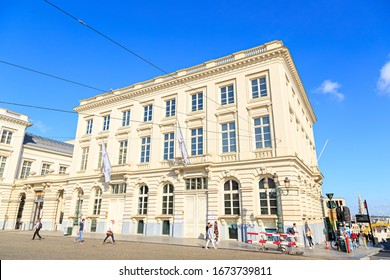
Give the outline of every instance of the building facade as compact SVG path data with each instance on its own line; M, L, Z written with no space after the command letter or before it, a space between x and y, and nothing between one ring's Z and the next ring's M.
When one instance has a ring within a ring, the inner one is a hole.
M27 116L23 115L4 109L0 109L1 138L0 149L0 159L1 163L0 176L0 224L2 229L16 229L27 230L32 229L37 218L49 217L43 220L46 229L57 229L48 220L59 221L60 212L56 214L53 205L56 205L58 197L51 191L51 188L58 190L64 183L69 174L69 167L72 161L73 145L39 136L26 132L26 128L31 126ZM53 215L59 215L55 218Z
M77 224L81 217L86 218L86 231L104 232L110 219L116 220L116 232L122 234L164 235L187 238L204 238L206 222L219 221L220 239L246 240L246 231L284 231L295 222L303 236L304 226L310 226L318 243L324 241L321 190L323 177L318 168L313 131L316 118L288 49L279 41L274 41L258 47L243 51L124 88L83 100L75 110L79 113L72 163L66 180L53 181L49 191L62 199L63 220L58 224L52 206L47 212L45 204L42 218L50 228L66 230ZM112 168L110 183L105 183L101 170L103 144L106 148ZM189 159L182 154L180 147L184 142Z

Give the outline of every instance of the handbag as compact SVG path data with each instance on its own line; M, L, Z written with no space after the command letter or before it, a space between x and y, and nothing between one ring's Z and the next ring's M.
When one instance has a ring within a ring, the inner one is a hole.
M113 234L113 232L109 230L108 232L107 230L107 235L110 236L114 235Z

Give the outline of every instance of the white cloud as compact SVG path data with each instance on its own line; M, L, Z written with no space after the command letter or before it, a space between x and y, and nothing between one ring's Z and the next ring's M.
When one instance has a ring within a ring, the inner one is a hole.
M316 89L316 92L329 95L333 97L338 101L342 102L345 98L344 94L339 92L338 90L341 86L338 82L334 82L330 80L325 80L321 85L321 86Z
M33 124L33 125L32 129L33 128L37 129L39 132L44 133L48 132L51 128L43 123L43 122L38 120L34 120L30 119L30 120Z
M377 86L378 89L381 93L386 94L390 96L390 61L389 61L381 68L380 73L380 77L378 81Z

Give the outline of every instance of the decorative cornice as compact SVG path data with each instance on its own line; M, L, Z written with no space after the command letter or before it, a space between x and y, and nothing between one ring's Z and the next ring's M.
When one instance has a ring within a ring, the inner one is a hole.
M262 46L236 53L232 55L208 62L186 69L180 70L174 73L159 77L108 93L99 95L95 97L87 99L81 101L81 105L73 109L77 112L80 112L89 110L136 97L168 88L186 84L190 82L199 80L254 64L263 61L282 56L282 50L286 49L283 45L281 41L273 41Z
M31 126L33 124L31 123L30 122L19 119L18 119L1 114L0 115L0 120L4 120L9 122L12 123L20 125L27 127Z

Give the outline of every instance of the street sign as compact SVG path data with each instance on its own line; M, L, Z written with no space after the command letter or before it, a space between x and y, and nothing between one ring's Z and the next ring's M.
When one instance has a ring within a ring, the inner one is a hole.
M356 220L356 222L359 223L369 223L369 220L368 215L357 214L356 216L355 214Z
M336 204L335 201L328 201L327 203L327 207L330 209L335 209L336 208Z
M327 196L329 200L332 200L334 194L333 193L329 193L325 195Z

